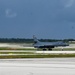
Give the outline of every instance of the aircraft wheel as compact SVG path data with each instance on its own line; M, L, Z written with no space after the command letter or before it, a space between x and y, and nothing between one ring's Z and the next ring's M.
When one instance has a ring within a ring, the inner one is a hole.
M43 51L46 51L46 49L43 49Z
M53 50L49 48L48 50L51 51Z

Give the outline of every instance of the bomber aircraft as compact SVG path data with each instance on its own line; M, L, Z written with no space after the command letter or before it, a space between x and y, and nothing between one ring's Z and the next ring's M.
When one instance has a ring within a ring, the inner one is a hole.
M52 50L52 48L60 46L69 46L69 44L62 41L54 42L42 42L38 40L35 36L33 36L34 42L33 46L38 49L40 48L44 50L49 49L47 50Z

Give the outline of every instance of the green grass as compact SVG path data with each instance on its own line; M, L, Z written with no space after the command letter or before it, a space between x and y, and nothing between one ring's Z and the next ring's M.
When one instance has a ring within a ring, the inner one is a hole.
M0 52L0 54L34 54L34 52Z
M14 48L4 47L0 47L0 50L32 50L36 51L37 49L37 48ZM63 51L75 51L75 48L64 48L63 47ZM61 51L62 49L60 48L54 48L51 50L56 51ZM42 49L38 49L39 50L37 51L42 51ZM48 51L48 50L47 49L47 51Z
M60 56L62 59L63 57L75 57L75 54L44 54L42 53L43 54L35 53L35 52L37 49L32 49L32 48L14 48L14 49L13 48L8 48L8 47L0 47L0 50L9 50L9 52L0 52L0 54L10 54L5 56L0 56L0 59L10 59L10 58L59 58ZM65 51L75 51L75 48L64 48L63 50ZM10 52L11 50L26 50L27 52ZM60 49L54 48L53 51L61 51L61 48ZM25 54L25 55L13 55L13 54ZM39 50L43 51L40 48ZM30 49L31 51L29 51ZM34 50L33 52L32 50ZM28 55L26 55L27 53ZM28 50L28 51L27 50Z
M13 56L14 55L8 56L0 56L0 59L4 59L3 58L5 59L12 58L57 58L62 57L60 58L67 57L75 57L75 54L49 54L45 55L41 54L36 55L38 54L34 55L23 55L15 56L17 55Z
M38 50L34 48L14 48L4 47L0 47L0 50Z
M0 54L9 54L5 56L0 56L0 59L4 59L15 58L57 58L62 57L60 58L67 57L75 57L75 54L61 54L63 53L59 54L48 54L44 53L46 54L42 53L41 54L37 53L33 52L35 51L32 52L29 51L25 52L0 52ZM25 54L23 55L12 55L14 54ZM26 56L26 54L27 54L27 55Z

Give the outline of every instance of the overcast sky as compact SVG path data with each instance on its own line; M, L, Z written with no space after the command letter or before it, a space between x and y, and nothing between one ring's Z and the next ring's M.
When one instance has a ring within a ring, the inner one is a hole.
M0 37L7 38L32 38L33 35L36 35L38 39L39 38L43 38L56 39L71 38L75 38L75 0L0 0Z

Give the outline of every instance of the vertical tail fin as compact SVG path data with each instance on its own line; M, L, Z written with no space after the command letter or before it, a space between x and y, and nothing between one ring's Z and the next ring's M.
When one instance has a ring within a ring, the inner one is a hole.
M34 43L38 43L39 42L37 38L36 39L35 35L33 35Z

